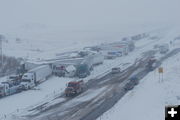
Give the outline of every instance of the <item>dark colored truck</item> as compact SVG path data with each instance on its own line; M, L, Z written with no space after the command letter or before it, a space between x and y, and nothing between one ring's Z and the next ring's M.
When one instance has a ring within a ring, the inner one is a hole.
M90 72L92 68L89 68L91 67L86 64L81 64L77 66L77 68L76 75L80 78L84 78L88 76L89 74L90 76Z
M149 59L147 63L146 67L149 71L153 71L155 69L157 60L153 57Z
M78 81L75 81L69 82L65 90L65 93L66 97L77 95L83 92L85 87L84 81L82 80Z

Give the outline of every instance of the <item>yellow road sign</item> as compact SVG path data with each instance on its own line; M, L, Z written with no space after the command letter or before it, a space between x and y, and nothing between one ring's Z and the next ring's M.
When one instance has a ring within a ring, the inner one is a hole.
M159 73L163 73L164 71L162 67L161 67L158 69Z

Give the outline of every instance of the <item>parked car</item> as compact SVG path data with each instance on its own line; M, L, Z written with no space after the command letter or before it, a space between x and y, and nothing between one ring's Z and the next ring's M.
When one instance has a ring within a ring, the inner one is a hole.
M112 69L111 73L114 74L122 72L121 71L120 67L116 67L112 68Z

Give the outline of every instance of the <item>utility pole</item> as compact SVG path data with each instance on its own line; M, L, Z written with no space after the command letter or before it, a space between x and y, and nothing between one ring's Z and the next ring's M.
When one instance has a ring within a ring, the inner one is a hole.
M0 49L1 61L1 67L3 67L3 44L2 46L4 37L3 35L0 35Z

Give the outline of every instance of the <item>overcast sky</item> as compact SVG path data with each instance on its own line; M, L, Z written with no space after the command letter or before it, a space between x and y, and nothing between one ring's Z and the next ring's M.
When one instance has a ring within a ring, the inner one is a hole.
M80 27L80 28L104 26L114 26L126 23L127 24L132 24L162 22L160 23L169 22L180 21L180 15L179 13L180 9L179 4L180 6L180 0L0 0L0 21L1 31L3 27L10 28L14 26L21 26L25 24L32 23L39 23L47 25L51 25L63 27L77 28Z

